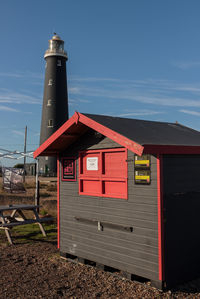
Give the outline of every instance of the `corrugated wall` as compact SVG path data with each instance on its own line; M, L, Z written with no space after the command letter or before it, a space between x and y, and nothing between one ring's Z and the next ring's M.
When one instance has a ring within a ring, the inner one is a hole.
M157 197L157 183L156 158L151 157L151 172L152 176L150 185L134 185L134 154L128 151L128 200L122 199L108 198L79 195L78 178L76 182L60 181L60 251L64 253L68 253L129 272L138 275L154 280L158 280L158 252ZM118 144L107 138L101 139L92 131L80 139L65 153L61 156L76 156L78 159L78 151L86 149L94 149L113 148L120 147ZM133 227L133 232L128 232L117 229L106 228L102 231L98 231L97 225L77 221L74 217L79 217L87 219L94 219L100 221L111 222L118 225ZM77 159L77 177L78 175L79 167Z

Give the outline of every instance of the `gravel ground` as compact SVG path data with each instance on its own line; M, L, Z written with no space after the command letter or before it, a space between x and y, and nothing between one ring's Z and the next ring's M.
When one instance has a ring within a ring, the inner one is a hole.
M0 236L0 267L1 271L0 286L0 299L10 299L49 298L71 298L75 299L82 298L86 299L99 298L124 298L122 299L131 298L200 298L200 281L193 282L173 291L163 292L148 285L133 281L129 281L111 273L99 270L94 267L83 265L79 263L74 263L60 258L55 242L35 241L31 243L17 244L13 246L5 244L5 238L2 242L2 236Z

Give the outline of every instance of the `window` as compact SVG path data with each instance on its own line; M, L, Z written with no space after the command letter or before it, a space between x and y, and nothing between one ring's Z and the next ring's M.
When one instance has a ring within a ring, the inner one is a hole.
M54 120L50 119L48 121L48 127L53 127L53 121Z
M61 66L61 60L57 60L57 66Z
M79 194L86 195L99 196L117 198L122 198L127 199L127 150L123 148L118 149L94 150L87 151L79 153Z
M49 81L48 85L53 85L53 79L49 79Z
M52 104L52 100L50 98L47 102L47 106L51 106Z

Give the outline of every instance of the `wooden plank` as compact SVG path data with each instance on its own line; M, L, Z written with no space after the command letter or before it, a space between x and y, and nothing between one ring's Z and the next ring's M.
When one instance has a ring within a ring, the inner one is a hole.
M62 248L62 252L64 247L72 254L78 256L82 256L78 253L81 251L85 251L89 253L93 253L105 258L117 260L123 264L129 263L130 265L135 266L142 269L152 271L158 273L158 264L152 261L143 259L138 257L135 257L131 251L129 251L127 255L123 252L118 252L114 251L114 247L112 251L105 245L107 244L100 244L97 242L92 242L88 240L87 243L85 242L82 243L80 238L77 237L72 240L67 239L63 240L61 244ZM98 260L97 262L104 264L103 260ZM91 259L93 258L87 258L89 259L96 262L96 260ZM116 267L113 264L112 267Z
M91 234L86 234L86 233L81 235L80 232L78 234L77 232L73 233L69 231L67 234L67 232L63 232L63 236L65 236L65 242L74 243L78 243L80 248L85 244L86 244L92 248L98 248L102 250L104 250L104 249L116 254L123 255L130 258L130 260L134 259L136 264L138 260L139 264L144 262L145 264L148 263L152 263L158 265L157 252L153 253L146 252L142 251L142 245L141 247L137 249L133 247L135 246L125 247L124 244L119 245L121 244L116 245L110 242L106 242L106 238L105 240L104 237L103 233L99 233L99 234L98 238L90 238Z
M135 227L147 228L150 229L157 230L157 224L156 219L153 221L140 219L133 216L132 218L122 217L111 215L110 214L106 215L96 212L91 212L80 210L73 211L73 210L66 209L65 212L65 218L71 219L72 220L76 215L76 217L92 219L99 221L110 222L120 225L128 226L132 226L134 231Z
M67 229L63 230L63 234L67 233L75 236L77 235L84 236L92 240L95 240L107 243L107 244L111 244L115 246L132 249L141 252L157 255L158 249L158 243L157 239L150 239L150 238L146 236L142 237L137 235L131 234L131 235L127 233L126 236L123 234L118 232L118 234L113 230L108 233L108 232L101 234L94 228L90 229L92 228L88 226L83 226L79 225L75 227L72 223L68 223Z
M71 196L67 198L67 201L70 206L78 204L81 208L83 206L86 208L98 207L110 210L110 209L119 210L123 209L128 210L132 210L133 214L135 212L133 211L144 213L151 213L155 215L157 215L157 205L155 204L137 202L129 201L124 202L120 201L107 200L96 200L95 202L84 198L84 201L82 198L78 197L71 197Z
M158 272L155 270L151 269L147 269L143 267L140 267L130 263L130 260L124 260L122 261L117 258L111 254L108 256L103 253L101 253L98 251L89 251L86 247L83 249L81 248L77 249L76 254L77 255L83 258L92 260L92 261L122 270L126 271L130 273L139 275L140 276L152 279L157 281L158 279ZM61 250L64 252L69 252L70 254L70 249L68 245L66 244L62 244L62 241L61 243Z
M40 220L29 219L29 220L20 221L16 222L6 223L0 224L1 227L12 227L20 225L24 225L36 223L39 224L40 222Z
M21 216L23 220L27 220L27 219L22 211L23 210L16 209L12 212L11 217L12 218L17 218L15 216L17 213Z
M98 215L104 215L102 216L108 215L112 220L112 217L122 217L145 220L148 221L154 221L157 216L157 212L154 213L148 212L137 211L133 212L132 209L117 209L105 207L98 206ZM96 208L92 206L86 206L83 204L75 203L73 204L68 204L68 210L75 211L78 213L83 212L88 212L97 214L96 213Z
M78 202L79 201L85 203L87 206L87 204L98 205L103 205L105 201L106 202L111 202L113 206L113 207L119 203L119 206L121 203L121 208L123 208L123 204L126 202L127 205L132 204L136 204L134 203L141 204L156 205L155 196L148 193L148 190L146 190L146 194L144 190L140 193L139 190L133 194L129 193L129 197L128 200L123 199L109 198L96 197L92 196L79 195L77 191L75 191L77 192L65 189L67 190L62 190L61 194L60 192L61 198L65 198L65 201L69 199L70 198L74 201ZM153 193L157 194L155 189L154 191L153 189ZM130 206L134 211L134 206ZM62 200L61 203L62 205Z
M22 221L8 223L4 222L5 223L0 224L0 227L12 227L20 225L24 225L36 223L39 224L42 222L50 221L49 220L49 218L45 219L40 219L38 220L34 219L30 219Z
M22 205L14 205L0 206L0 210L1 212L5 211L16 210L18 209L23 210L31 210L36 207L39 207L34 205L28 205L24 204Z
M134 243L144 244L150 246L157 247L158 237L158 232L156 231L151 229L147 229L139 227L135 227L135 228L131 234L131 241ZM75 229L79 229L83 231L84 234L84 230L89 231L91 230L91 232L97 233L97 227L95 226L90 225L86 224L81 224L77 223L73 218L71 219L62 219L61 224L61 228L63 232L68 230L67 229L67 225ZM123 233L120 231L110 229L106 229L106 236L111 237L117 238L123 242L123 240L130 240L130 233L125 231Z
M41 224L39 216L37 212L36 208L34 208L33 211L39 226L41 231L44 237L45 236L46 238L46 233L44 229L42 224Z

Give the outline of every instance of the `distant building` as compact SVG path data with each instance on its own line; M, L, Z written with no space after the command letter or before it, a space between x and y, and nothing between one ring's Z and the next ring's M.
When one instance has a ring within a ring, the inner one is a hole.
M67 83L66 68L67 54L64 50L64 42L59 36L55 34L49 42L49 48L45 53L44 57L46 61L46 67L44 89L43 104L41 125L40 136L40 145L52 135L68 118L68 104ZM51 176L55 176L57 172L56 161L56 157L45 156L47 157L39 157L39 173L43 175Z
M26 163L25 168L25 172L27 176L35 176L36 174L36 163Z

